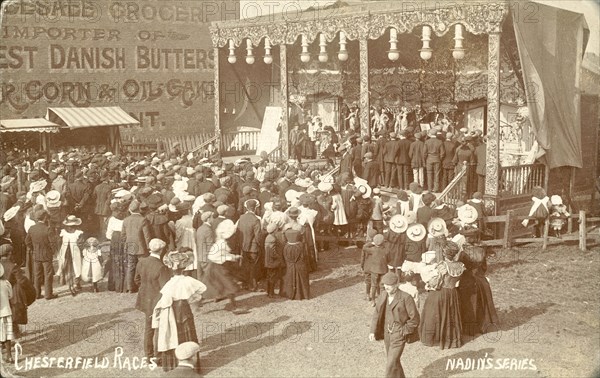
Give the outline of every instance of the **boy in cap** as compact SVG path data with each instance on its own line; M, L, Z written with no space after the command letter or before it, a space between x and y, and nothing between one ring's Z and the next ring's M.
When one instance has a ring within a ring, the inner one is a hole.
M387 272L387 258L386 251L384 247L385 240L383 234L378 234L373 237L372 243L366 243L362 250L361 261L361 268L363 271L365 280L367 297L371 306L375 306L375 299L380 295L380 284L382 276Z
M418 311L413 298L408 294L398 289L398 278L395 273L389 272L383 276L382 281L385 291L376 301L375 312L372 319L369 340L372 341L384 339L386 353L387 357L386 368L386 377L405 377L401 362L401 357L406 343L414 341L412 335L416 334L420 319Z
M166 376L181 377L179 378L196 377L200 377L199 370L200 370L199 355L200 347L197 342L189 341L179 344L175 349L175 356L178 361L178 366L174 369L168 372Z
M417 133L414 135L415 139L411 144L409 150L409 157L411 161L411 165L413 172L413 180L417 182L420 186L424 186L424 169L425 165L424 154L424 144L421 139L422 137L421 133Z

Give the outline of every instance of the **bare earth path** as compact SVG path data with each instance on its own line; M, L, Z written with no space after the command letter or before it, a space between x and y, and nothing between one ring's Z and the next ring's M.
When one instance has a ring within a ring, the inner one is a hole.
M438 377L454 376L475 377L589 377L598 375L600 343L600 249L580 253L575 247L554 247L544 252L532 247L497 252L489 261L489 277L501 324L496 331L467 341L463 348L446 350L426 347L419 343L408 345L403 355L403 363L407 376ZM385 375L383 342L368 342L369 324L373 309L363 297L364 286L359 268L359 250L338 248L321 254L320 270L311 276L311 300L294 302L281 299L269 300L264 293L246 293L240 297L241 304L251 309L247 314L236 315L224 310L224 303L209 303L194 309L198 334L201 339L203 373L208 377L373 377ZM21 339L22 353L16 365L4 366L11 374L29 377L114 377L156 377L164 375L161 369L141 368L143 324L142 314L134 309L135 294L92 293L84 286L85 292L75 297L66 293L64 287L58 287L59 298L51 301L41 300L31 305L26 335ZM81 357L78 368L56 368L57 359L52 369L35 366L33 357ZM109 367L94 367L94 360ZM88 360L92 367L80 369Z

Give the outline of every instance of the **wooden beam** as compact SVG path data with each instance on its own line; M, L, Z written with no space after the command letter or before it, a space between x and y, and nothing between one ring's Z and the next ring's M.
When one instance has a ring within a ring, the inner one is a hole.
M280 105L282 109L280 140L282 145L280 145L284 160L290 158L289 143L289 113L288 109L289 105L288 82L287 44L279 44L280 58Z
M222 156L221 134L220 117L220 50L218 46L214 48L214 60L215 58L214 67L214 120L215 136L217 137L215 145L217 146L219 156Z
M508 210L506 215L506 219L504 227L504 238L503 247L506 248L510 248L511 246L511 242L510 233L512 229L511 226L512 219L514 212L513 210Z
M587 247L587 232L586 215L585 211L581 210L579 214L579 247L581 251L586 251Z

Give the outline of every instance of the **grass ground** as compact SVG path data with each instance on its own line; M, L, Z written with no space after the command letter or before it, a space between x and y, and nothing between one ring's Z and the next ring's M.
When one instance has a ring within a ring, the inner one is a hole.
M559 246L543 251L537 248L499 250L490 258L488 275L500 321L499 329L466 342L462 348L446 350L427 347L417 342L406 347L402 359L408 377L591 377L600 375L600 313L600 249L596 247L586 252L579 251L576 246ZM363 296L364 286L359 266L359 250L339 248L321 254L320 270L311 276L312 299L307 301L269 300L264 293L243 293L239 303L249 308L249 313L236 315L224 310L224 302L207 304L194 310L198 335L201 340L203 372L208 377L368 377L383 376L385 363L383 342L368 342L369 325L373 310ZM133 309L136 295L105 292L94 294L87 291L73 298L59 287L59 298L51 301L40 300L30 307L27 334L20 340L23 352L16 371L15 364L4 368L19 376L113 377L157 377L165 374L160 370L128 369L125 356L131 364L134 357L142 357L143 318L141 313ZM38 356L107 358L111 367L84 369L24 369L24 358ZM477 363L479 358L492 358L492 370L463 370L455 365ZM119 359L114 358L117 347L122 347L123 356Z

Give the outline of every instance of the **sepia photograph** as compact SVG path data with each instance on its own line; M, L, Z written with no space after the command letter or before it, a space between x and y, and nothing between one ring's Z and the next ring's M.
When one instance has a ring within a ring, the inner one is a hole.
M600 374L600 2L590 0L2 0L0 8L0 377L415 377L599 378Z

